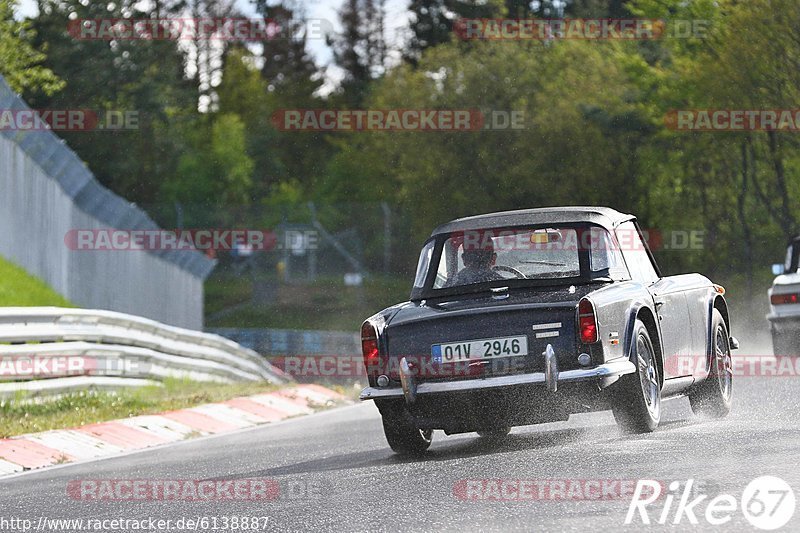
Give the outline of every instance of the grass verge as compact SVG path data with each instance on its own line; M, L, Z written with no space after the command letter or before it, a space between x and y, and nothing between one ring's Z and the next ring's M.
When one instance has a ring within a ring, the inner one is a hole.
M41 280L29 274L22 268L0 257L0 307L19 306L45 306L74 307L71 303L57 293Z
M83 425L140 415L155 414L171 410L191 407L207 403L224 401L232 398L274 391L278 386L262 382L227 384L201 383L184 380L168 379L160 386L152 386L123 390L116 393L87 391L63 396L59 398L34 403L19 398L0 402L0 438L28 433L76 427Z

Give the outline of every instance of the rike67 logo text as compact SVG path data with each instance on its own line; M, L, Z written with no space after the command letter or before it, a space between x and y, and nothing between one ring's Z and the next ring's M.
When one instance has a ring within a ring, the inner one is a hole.
M796 499L791 486L782 479L772 476L762 476L749 483L738 499L728 494L720 494L710 499L708 495L700 493L694 488L694 480L690 479L683 484L676 480L669 484L667 493L662 495L662 483L652 480L638 480L625 520L625 525L637 522L648 525L655 523L662 525L671 524L675 525L684 524L698 525L703 518L707 524L714 526L723 526L731 522L736 514L741 512L749 523L757 529L766 530L774 530L782 527L790 521L795 511Z

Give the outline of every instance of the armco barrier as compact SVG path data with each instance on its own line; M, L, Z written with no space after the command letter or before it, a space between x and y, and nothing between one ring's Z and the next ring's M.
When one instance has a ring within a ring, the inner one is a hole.
M170 377L219 382L249 381L288 382L287 378L257 353L221 336L169 326L148 319L110 311L55 308L0 308L0 396L14 395L21 391L42 395L63 393L92 387L111 388L128 385L137 386ZM78 362L55 370L56 362L65 360ZM37 372L34 360L45 373Z
M199 330L203 325L203 282L215 265L215 261L196 251L178 250L111 252L75 252L66 245L65 236L72 230L158 230L156 223L140 208L102 186L76 154L52 130L24 131L0 127L0 255L39 278L70 301L84 308L103 308L147 317L166 323ZM26 111L30 108L6 83L0 75L0 110Z

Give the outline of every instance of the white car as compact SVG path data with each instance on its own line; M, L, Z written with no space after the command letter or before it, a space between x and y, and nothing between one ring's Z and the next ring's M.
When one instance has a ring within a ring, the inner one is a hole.
M766 317L770 322L773 341L773 350L775 355L787 355L796 356L800 355L800 237L796 237L789 245L785 263L773 265L773 273L777 276L769 292L770 302L770 314Z

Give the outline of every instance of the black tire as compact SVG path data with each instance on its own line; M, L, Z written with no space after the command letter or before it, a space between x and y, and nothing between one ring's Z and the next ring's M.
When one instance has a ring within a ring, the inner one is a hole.
M800 355L800 349L798 349L798 344L794 337L785 333L780 333L774 330L772 331L773 353L776 356L796 356Z
M394 452L401 455L421 455L428 449L432 441L432 434L433 430L421 430L414 424L410 415L407 412L403 411L389 415L383 415L383 425L385 436L389 445Z
M486 440L496 441L500 441L506 438L510 434L511 428L509 427L503 427L499 428L494 428L477 431L477 434L482 438Z
M693 411L696 415L712 418L723 418L730 412L732 396L732 380L733 376L731 351L728 330L722 316L718 310L714 309L712 319L712 352L708 377L702 382L689 395L690 404Z
M634 327L632 355L638 371L622 377L614 387L612 397L612 409L616 422L625 433L646 433L654 431L660 423L661 411L661 389L660 372L656 353L648 331L643 322L637 320Z

